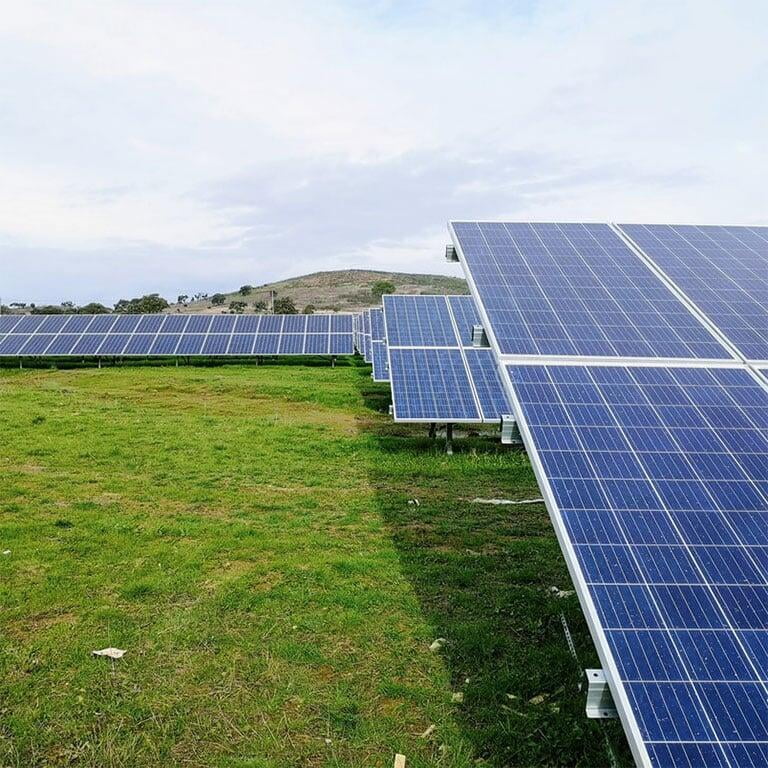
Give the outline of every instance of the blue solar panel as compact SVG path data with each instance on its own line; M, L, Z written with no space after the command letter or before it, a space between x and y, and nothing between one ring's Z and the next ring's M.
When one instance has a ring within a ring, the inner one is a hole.
M352 319L352 315L330 315L331 325L331 332L337 334L351 334L353 330Z
M241 334L235 333L232 337L229 349L229 354L236 355L251 355L255 339L255 334Z
M281 333L286 334L304 334L307 326L307 317L303 315L285 315Z
M230 334L234 329L237 317L229 315L218 315L213 317L209 331L212 334Z
M0 315L0 334L8 333L20 322L21 317L17 315Z
M491 324L490 330L502 355L534 355L692 359L727 359L731 356L702 323L606 224L532 224L455 222L450 225L466 271Z
M480 422L482 418L475 404L470 382L461 352L457 349L399 348L390 347L391 373L394 415L397 420L414 421Z
M465 354L469 370L480 405L484 421L490 422L499 421L502 415L512 415L512 409L501 379L495 356L492 350L485 348L466 348Z
M448 305L444 296L414 296L384 295L383 301L386 312L386 336L389 346L408 347L450 347L456 345L456 335Z
M206 338L202 348L202 355L222 355L226 354L230 339L230 335L225 333L209 333Z
M59 333L70 317L63 315L54 315L52 316L47 316L41 325L37 329L38 333Z
M20 350L20 354L29 355L42 355L55 337L55 334L46 334L38 333L36 334L27 336L28 340Z
M208 332L212 320L212 316L190 315L187 325L185 327L185 334L203 334Z
M604 640L597 643L630 739L641 764L690 768L697 765L762 766L768 751L768 496L768 392L747 369L515 365L507 369L521 409L521 429L544 490L587 615Z
M256 337L254 349L254 354L269 355L273 355L278 353L280 334L274 333L261 333Z
M381 341L372 341L372 376L374 381L381 382L390 382L387 349L386 343Z
M322 333L310 333L306 335L305 348L305 354L328 354L329 340L329 335ZM341 353L332 353L335 354L343 354Z
M150 349L149 354L154 355L174 355L182 334L174 333L162 333L157 335Z
M105 339L98 351L98 354L103 355L121 355L130 338L130 334L112 333L105 337Z
M330 353L334 355L350 355L354 354L353 342L351 332L348 331L344 333L332 333L330 336ZM310 352L309 348L307 348L306 352ZM308 334L307 339L309 340L310 336Z
M46 355L68 355L76 343L79 338L80 334L61 333L56 336L46 350Z
M483 324L477 311L474 300L471 296L450 296L448 299L462 345L467 346L472 346L472 338L473 326Z
M123 354L128 355L147 355L150 350L156 334L148 333L134 333L129 340L124 350Z
M70 354L77 355L94 355L97 351L107 336L102 333L86 333L81 336L71 350Z
M622 224L620 228L710 320L739 351L746 359L768 360L768 227L633 225Z
M161 333L166 334L179 334L183 333L188 321L188 316L182 315L168 315L166 318L161 328Z
M299 355L303 353L304 345L304 334L300 333L283 333L280 337L280 341L278 349L279 354L286 355ZM326 347L328 343L328 337L324 336Z
M181 338L176 349L175 355L197 356L202 354L202 348L205 341L205 334L195 334L185 333Z
M74 315L69 317L69 318L62 330L66 333L83 333L87 328L93 319L92 316L78 315Z
M236 316L232 315L65 315L41 316L0 316L0 356L35 355L180 355L184 356L201 355L301 354L344 355L355 354L351 315ZM304 332L305 328L326 329L321 332ZM267 336L257 343L258 331ZM330 333L331 327L348 330ZM26 329L24 333L15 333L20 328Z
M0 355L16 355L19 351L30 338L30 334L10 334L0 341Z

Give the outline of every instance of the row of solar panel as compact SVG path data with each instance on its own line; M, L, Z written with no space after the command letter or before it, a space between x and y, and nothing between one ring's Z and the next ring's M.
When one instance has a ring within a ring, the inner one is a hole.
M353 354L351 316L334 315L239 316L165 315L39 315L0 317L0 356L116 356L279 355L326 354L337 355Z
M0 340L0 356L196 356L235 355L239 356L260 355L353 355L351 334L337 333L283 333L234 333L184 334L162 333L115 333L107 334L99 333L19 334L13 333Z
M420 422L496 422L511 410L492 350L471 346L472 328L478 321L472 296L402 296L388 295L383 298L383 318L393 402L393 413L396 421Z
M301 315L143 315L103 314L97 315L0 315L0 336L9 333L101 333L174 333L179 334L234 333L238 334L267 333L352 333L352 316L323 314Z
M529 355L734 360L733 348L745 359L768 360L768 227L685 227L591 224L542 224L486 222L453 222L451 228L455 244L466 265L501 355ZM705 316L731 346L727 348L700 315ZM700 309L697 315L678 296L682 294Z

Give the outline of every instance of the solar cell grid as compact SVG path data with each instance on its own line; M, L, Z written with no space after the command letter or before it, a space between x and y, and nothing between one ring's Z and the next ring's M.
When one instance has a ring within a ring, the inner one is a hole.
M709 319L747 359L768 360L768 227L684 226L620 224L619 228Z
M453 222L451 228L465 268L490 321L491 331L502 355L530 355L704 359L728 359L732 356L656 275L637 256L607 224L522 224L491 222Z
M763 643L768 625L768 474L768 393L746 369L514 365L507 368L521 411L526 442L551 500L550 511L563 536L586 610L606 639L597 646L611 654L606 666L623 692L628 732L639 733L642 764L648 764L642 749L655 760L654 765L691 767L692 755L708 754L712 765L753 765L737 756L737 742L751 742L758 755L768 750L768 643ZM643 430L657 435L649 441Z

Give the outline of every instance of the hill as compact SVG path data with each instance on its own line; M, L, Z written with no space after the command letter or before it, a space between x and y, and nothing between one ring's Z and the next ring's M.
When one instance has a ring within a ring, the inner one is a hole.
M261 301L269 303L271 290L279 297L291 297L299 311L311 303L317 311L357 311L379 303L372 297L371 288L376 282L386 280L394 284L398 294L468 294L468 287L464 279L441 275L401 273L370 270L338 270L313 273L276 282L254 286L250 295L242 296L238 290L225 294L225 300L222 306L212 306L210 297L181 304L174 304L166 311L177 313L217 313L227 310L231 301L245 301L247 305L246 312L254 312L254 302Z

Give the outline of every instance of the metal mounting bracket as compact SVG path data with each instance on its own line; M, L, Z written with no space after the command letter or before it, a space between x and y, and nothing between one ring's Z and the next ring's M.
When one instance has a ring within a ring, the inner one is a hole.
M484 328L481 324L475 324L472 328L472 343L473 347L487 348L490 346L487 335Z
M586 708L586 716L591 719L606 719L619 717L604 673L602 669L585 669L588 686Z
M519 430L514 416L510 415L501 415L501 444L518 444L522 442Z
M454 245L450 244L446 246L445 257L447 262L459 262L459 257Z

